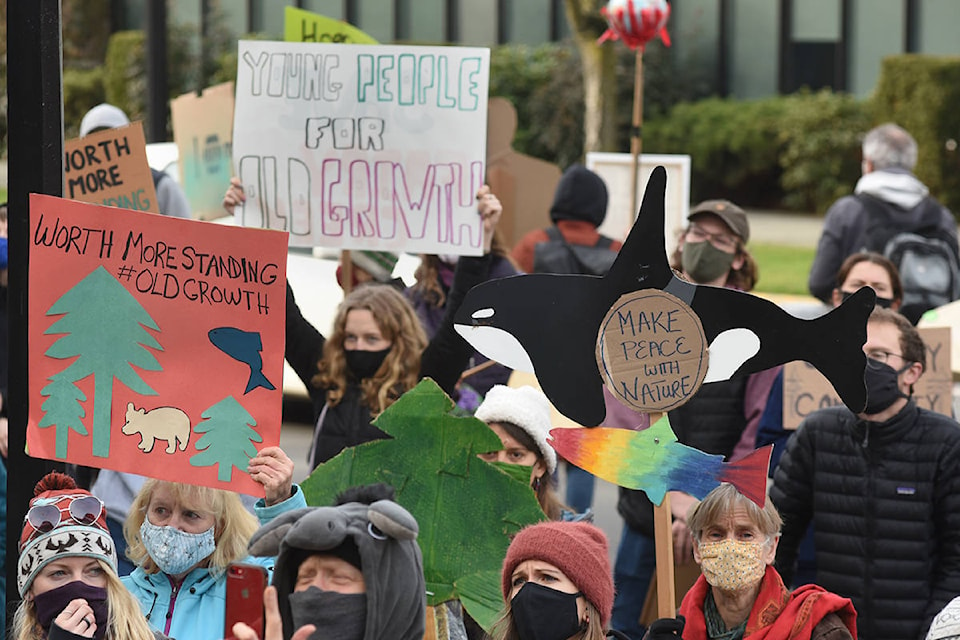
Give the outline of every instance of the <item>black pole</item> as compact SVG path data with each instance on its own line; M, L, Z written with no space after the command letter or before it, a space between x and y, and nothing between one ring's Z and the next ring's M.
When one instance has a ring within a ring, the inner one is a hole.
M149 0L148 5L147 30L147 60L148 82L147 126L146 137L148 142L162 142L167 140L167 117L168 99L167 64L167 27L166 0Z
M6 594L9 612L19 598L15 579L21 526L34 485L54 464L47 461L29 458L24 452L28 407L27 299L30 232L28 209L30 192L62 196L63 135L61 18L59 0L33 0L29 2L7 2L7 11L9 192L8 196L9 244L9 364L10 370L8 410L9 428L7 515Z

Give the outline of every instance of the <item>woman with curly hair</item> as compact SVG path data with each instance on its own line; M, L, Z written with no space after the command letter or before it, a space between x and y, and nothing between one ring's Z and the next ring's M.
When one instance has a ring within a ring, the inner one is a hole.
M20 538L17 578L21 601L14 618L12 637L16 640L68 640L82 638L113 640L152 640L165 637L151 630L135 599L122 584L116 573L117 556L106 523L106 513L101 501L76 485L72 477L51 472L37 483Z
M311 468L331 458L345 448L384 437L383 433L371 424L372 420L425 377L433 378L447 394L456 397L456 383L469 360L472 349L454 330L453 317L468 290L489 278L493 233L502 210L499 200L485 186L477 193L478 213L483 218L484 238L484 255L480 257L460 257L447 301L442 323L429 342L413 308L400 292L388 285L364 284L346 296L337 311L332 335L327 339L302 316L289 285L287 289L286 360L305 384L314 406L315 433L309 459Z
M253 479L263 485L265 497L255 505L256 518L247 511L236 493L212 488L152 479L146 481L134 501L124 526L124 533L128 546L127 555L138 567L121 581L139 601L141 610L152 627L172 638L188 638L192 640L219 640L224 637L226 585L226 568L232 562L261 564L271 571L275 558L248 556L247 544L259 526L286 512L307 507L301 490L291 482L294 465L279 447L266 447L251 459L248 471Z

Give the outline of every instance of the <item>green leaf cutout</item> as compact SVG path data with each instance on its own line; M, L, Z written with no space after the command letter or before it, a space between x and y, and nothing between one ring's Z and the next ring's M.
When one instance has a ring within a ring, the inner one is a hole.
M528 483L520 481L478 458L477 454L502 449L501 441L483 422L475 418L450 415L455 405L433 380L426 379L404 395L374 421L374 425L392 437L348 448L316 469L301 485L309 505L330 505L338 492L351 486L379 482L390 483L397 491L397 501L413 514L420 526L418 539L423 555L429 605L434 605L458 597L475 619L480 620L469 608L480 606L479 616L489 620L490 583L464 578L482 572L493 572L497 577L494 583L499 601L499 571L512 535L525 526L546 519Z

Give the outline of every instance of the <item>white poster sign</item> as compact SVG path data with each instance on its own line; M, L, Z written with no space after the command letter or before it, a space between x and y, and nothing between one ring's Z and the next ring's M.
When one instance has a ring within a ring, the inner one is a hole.
M633 159L630 153L614 153L592 152L586 155L586 166L600 175L606 183L609 193L607 216L598 230L604 235L621 240L626 238L636 219L637 211L631 209L631 196ZM686 216L689 210L691 161L689 155L671 155L641 154L640 161L637 200L638 209L650 174L656 166L664 166L667 172L667 181L665 199L665 243L668 259L677 245L678 232L686 226Z
M248 200L235 210L238 224L289 231L291 245L469 255L482 254L482 223L476 212L475 196L484 176L490 50L481 48L329 44L262 41L240 41L233 140L233 163Z

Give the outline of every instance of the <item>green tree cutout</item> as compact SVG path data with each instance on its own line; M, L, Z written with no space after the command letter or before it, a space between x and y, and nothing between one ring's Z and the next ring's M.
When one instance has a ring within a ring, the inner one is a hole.
M218 481L229 482L232 477L232 468L236 467L245 473L250 460L258 452L255 444L263 441L259 433L252 428L256 423L255 419L234 397L228 396L204 411L201 415L204 420L194 427L193 432L205 434L195 443L195 448L201 452L190 457L190 464L197 467L218 465Z
M162 351L162 347L147 329L159 331L159 327L133 295L100 265L59 298L46 312L47 316L62 316L45 331L45 335L65 334L49 347L44 355L58 359L76 358L72 363L54 377L59 379L56 384L48 385L41 393L51 398L42 405L60 410L77 397L64 383L74 383L89 376L94 375L92 437L93 456L108 457L110 450L111 410L114 378L136 393L143 395L157 395L133 367L150 371L158 371L162 368L153 353L147 347ZM66 452L68 429L57 428L57 452ZM45 414L43 422L55 423L55 419ZM69 395L62 399L57 394L64 391Z
M371 442L345 450L316 469L301 485L309 505L332 505L337 493L349 486L383 481L396 489L398 502L410 511L420 524L418 540L423 556L428 602L433 605L459 597L470 615L488 629L502 603L500 593L500 568L512 535L525 525L546 519L530 487L478 458L477 454L503 448L499 439L482 421L472 417L456 417L450 414L455 405L433 380L425 379L379 416L373 424L393 438Z
M82 403L87 399L84 393L72 382L61 375L56 375L49 378L50 383L41 390L41 395L48 397L42 404L44 416L38 424L38 428L56 427L56 457L62 459L66 457L69 432L70 428L84 436L89 434L81 420L86 414Z

